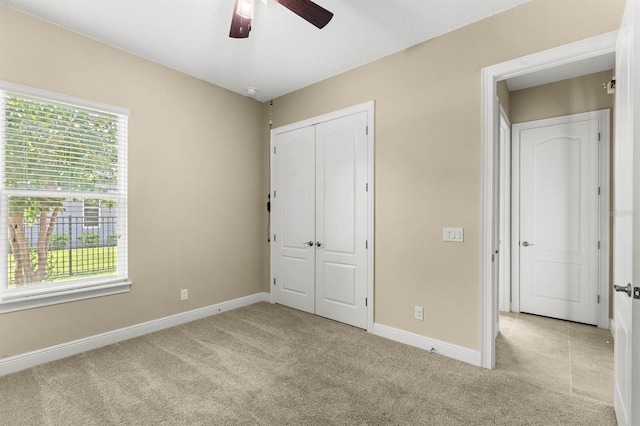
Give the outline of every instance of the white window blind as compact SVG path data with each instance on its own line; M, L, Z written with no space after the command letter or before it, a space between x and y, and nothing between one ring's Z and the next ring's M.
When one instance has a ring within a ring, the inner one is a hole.
M37 299L39 304L50 304L45 300L66 301L62 296L93 292L102 296L110 288L119 290L127 280L127 132L128 110L7 83L0 82L0 159L1 175L0 198L0 226L7 231L0 234L5 241L0 241L0 272L2 279L0 289L0 313L4 305L21 303L30 308Z

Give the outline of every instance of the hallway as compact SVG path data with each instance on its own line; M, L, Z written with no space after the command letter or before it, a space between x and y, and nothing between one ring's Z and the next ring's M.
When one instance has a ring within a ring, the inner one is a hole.
M613 386L613 338L610 331L592 326L521 313L500 312L500 332L496 340L496 369L524 375L541 386L560 391L585 396L612 404Z

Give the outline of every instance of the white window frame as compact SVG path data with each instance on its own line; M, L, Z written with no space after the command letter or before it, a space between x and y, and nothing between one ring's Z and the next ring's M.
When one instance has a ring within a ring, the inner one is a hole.
M132 284L128 278L128 231L127 206L128 202L127 189L127 127L130 110L128 109L24 86L0 80L0 179L4 179L5 160L4 156L5 132L5 120L4 91L26 97L70 105L75 107L116 114L120 117L120 131L125 133L118 136L123 145L119 151L125 155L119 159L119 193L112 198L118 201L118 224L119 242L116 276L80 279L59 283L47 283L16 289L8 289L8 246L6 224L3 232L4 238L0 238L0 314L3 313L102 296L128 292ZM4 182L0 182L0 218L4 217L9 195L13 192L4 188ZM56 192L60 197L88 198L105 198L104 194ZM0 222L6 223L6 219Z

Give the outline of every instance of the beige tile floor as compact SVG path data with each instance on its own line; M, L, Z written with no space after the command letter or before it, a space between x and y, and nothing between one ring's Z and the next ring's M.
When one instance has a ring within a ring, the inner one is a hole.
M610 331L591 326L522 313L514 313L500 312L500 332L496 341L496 368L503 370L525 375L542 386L568 393L582 395L612 404L613 384L613 338Z

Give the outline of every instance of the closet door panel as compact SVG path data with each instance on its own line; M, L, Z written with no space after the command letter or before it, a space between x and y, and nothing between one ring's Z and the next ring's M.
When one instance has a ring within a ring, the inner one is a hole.
M273 289L276 303L281 304L311 313L315 313L315 150L315 133L313 128L307 127L274 136L275 152L272 153L272 212L273 216L272 245Z
M316 238L319 243L316 248L316 314L366 329L367 243L367 138L366 132L367 115L365 112L321 123L316 126Z

